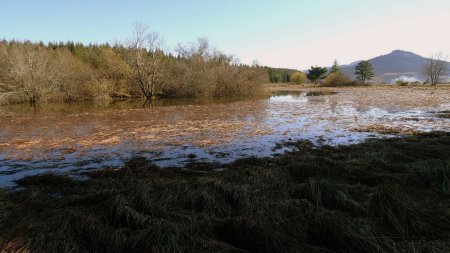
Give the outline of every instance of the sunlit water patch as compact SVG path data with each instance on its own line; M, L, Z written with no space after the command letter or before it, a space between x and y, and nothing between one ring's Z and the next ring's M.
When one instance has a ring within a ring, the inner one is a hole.
M284 141L304 139L310 140L317 145L335 145L356 143L366 139L415 132L439 130L446 131L450 130L450 118L440 116L434 112L444 111L449 105L447 99L439 97L427 104L414 106L411 102L415 97L398 99L379 93L380 101L369 98L365 92L345 91L334 95L320 96L306 96L304 92L280 92L268 98L243 100L159 100L150 104L139 101L129 101L115 102L108 105L85 103L28 107L24 105L0 107L0 187L12 187L14 180L30 175L50 172L75 174L79 172L110 167L118 167L133 156L144 156L161 166L180 166L192 161L198 161L226 163L242 157L255 156L268 156L285 152L287 148L276 149L276 144ZM417 94L420 98L424 94Z

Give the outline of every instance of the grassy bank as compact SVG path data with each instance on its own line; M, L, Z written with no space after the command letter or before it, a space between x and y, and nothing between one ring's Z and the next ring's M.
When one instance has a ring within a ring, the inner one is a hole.
M402 138L382 140L371 140L361 144L337 148L331 147L314 148L307 142L288 143L299 150L274 158L254 158L242 159L215 170L219 166L212 164L190 164L185 170L175 169L161 170L150 162L139 158L131 160L121 170L105 170L90 173L91 181L75 181L69 178L48 175L26 178L19 182L25 191L0 194L0 252L300 252L449 252L450 245L450 133L431 133Z

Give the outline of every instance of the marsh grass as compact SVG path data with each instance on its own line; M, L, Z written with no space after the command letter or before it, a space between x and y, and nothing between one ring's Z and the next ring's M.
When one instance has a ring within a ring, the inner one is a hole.
M17 182L25 190L17 192L0 191L0 252L448 252L450 248L450 202L449 185L450 133L430 133L400 138L367 141L359 145L317 148L306 142L294 142L285 144L296 147L295 151L273 158L251 158L241 159L227 165L219 165L225 169L217 173L217 164L192 163L183 170L172 168L162 170L143 158L133 158L123 168L89 172L90 180L77 181L65 176L43 175L22 179Z

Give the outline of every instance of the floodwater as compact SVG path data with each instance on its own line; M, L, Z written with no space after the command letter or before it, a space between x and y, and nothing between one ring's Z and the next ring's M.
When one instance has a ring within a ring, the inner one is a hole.
M0 187L13 187L15 179L47 172L76 174L93 169L121 166L127 159L137 155L147 157L160 166L181 166L193 160L224 163L241 157L254 156L268 156L284 152L286 149L275 149L277 143L290 140L307 139L318 145L326 144L333 145L356 143L366 139L434 130L450 131L450 119L441 115L448 115L450 104L449 90L438 92L426 90L385 90L341 89L335 95L307 96L303 91L280 91L266 98L238 100L196 100L188 99L158 100L151 104L145 104L141 101L120 101L105 105L93 103L53 104L31 107L27 105L0 106Z

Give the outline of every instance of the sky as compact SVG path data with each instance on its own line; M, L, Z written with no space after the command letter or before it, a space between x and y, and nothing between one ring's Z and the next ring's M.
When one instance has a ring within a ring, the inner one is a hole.
M255 59L262 65L300 69L306 69L313 65L330 66L336 58L340 64L347 64L357 60L368 59L400 49L427 56L440 52L450 56L450 0L311 0L157 0L151 1L79 0L75 1L57 0L0 0L0 38L39 41L77 41L85 43L123 42L132 34L133 24L140 23L148 25L151 30L157 32L164 37L166 49L172 49L179 43L188 43L200 37L208 38L211 45L238 58L243 63L252 63Z

